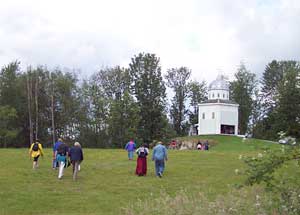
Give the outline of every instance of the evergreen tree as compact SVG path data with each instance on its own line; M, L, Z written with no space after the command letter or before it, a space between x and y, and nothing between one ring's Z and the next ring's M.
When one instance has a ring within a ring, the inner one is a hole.
M271 113L277 105L276 97L277 99L278 97L278 86L281 81L283 77L283 70L280 62L275 61L274 59L272 62L267 65L265 70L263 74L262 81L261 80L262 87L261 91L262 95L262 102L264 115L267 115Z
M278 104L277 109L278 119L277 124L281 131L287 131L287 134L296 137L300 137L300 111L299 113L300 107L300 65L295 61L288 61L286 62L282 62L283 72L283 78L279 85L278 90Z
M239 105L239 117L238 115L239 121L239 132L240 134L244 134L247 132L249 120L253 109L253 95L255 91L256 82L255 78L255 74L251 73L250 71L246 69L245 65L242 62L240 66L239 66L238 70L235 74L235 79L237 79L230 83L231 99L238 103Z

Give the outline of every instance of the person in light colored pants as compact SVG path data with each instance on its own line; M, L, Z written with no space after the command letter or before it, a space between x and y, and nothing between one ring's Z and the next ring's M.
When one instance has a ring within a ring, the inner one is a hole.
M70 150L70 158L73 168L73 180L75 181L77 179L77 175L80 168L80 163L82 162L83 158L83 154L81 146L79 142L75 142L73 147Z
M57 154L56 159L59 165L59 170L58 179L61 179L63 175L64 170L64 166L65 167L67 163L67 159L69 152L68 146L64 143L60 144L57 150Z
M58 179L61 179L63 177L65 165L66 165L66 156L58 154L57 156L57 160L59 165L59 168Z

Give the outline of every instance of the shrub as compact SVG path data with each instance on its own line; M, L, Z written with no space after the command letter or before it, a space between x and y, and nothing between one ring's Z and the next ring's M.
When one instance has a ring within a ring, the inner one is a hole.
M252 186L256 184L261 184L270 195L271 197L272 207L280 214L300 214L300 182L299 180L300 174L299 170L295 169L295 164L298 169L299 167L300 149L299 145L295 144L292 146L282 146L280 150L270 151L272 150L267 150L257 156L251 157L246 157L244 160L247 165L247 167L244 173L247 176L245 181L245 185ZM290 168L292 176L283 171L282 167Z

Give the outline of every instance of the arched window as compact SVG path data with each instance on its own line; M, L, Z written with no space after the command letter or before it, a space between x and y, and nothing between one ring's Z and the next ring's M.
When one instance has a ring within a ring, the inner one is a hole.
M215 113L213 111L212 113L212 119L216 118L215 117Z
M225 98L225 94L223 94L223 98Z
M219 99L220 96L218 92L217 96Z
M214 92L212 95L212 98L214 98Z
M205 113L202 113L202 119L205 119Z

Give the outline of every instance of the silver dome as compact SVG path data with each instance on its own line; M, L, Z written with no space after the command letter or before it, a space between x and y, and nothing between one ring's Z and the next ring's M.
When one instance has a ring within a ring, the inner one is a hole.
M209 90L225 90L229 91L229 84L224 75L219 75L216 80L212 81L209 86L208 89Z

